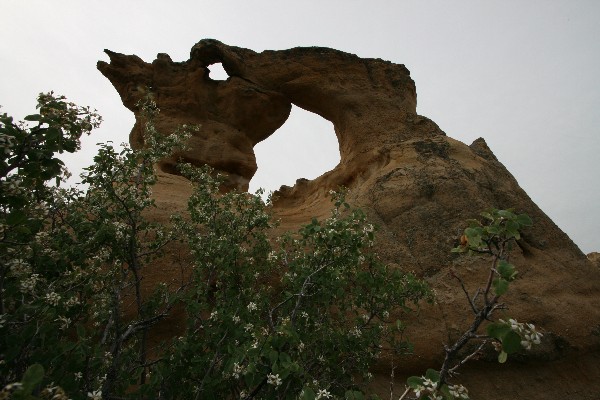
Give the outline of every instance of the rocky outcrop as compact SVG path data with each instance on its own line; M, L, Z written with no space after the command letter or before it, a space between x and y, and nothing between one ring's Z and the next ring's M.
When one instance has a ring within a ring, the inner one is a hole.
M596 252L592 252L587 255L588 259L593 263L599 268L600 268L600 253Z
M269 136L286 121L292 103L332 122L340 145L340 165L313 181L299 180L294 187L283 187L276 193L272 211L282 220L281 229L294 229L316 217L326 217L331 206L327 192L344 184L349 190L348 201L363 209L379 228L377 252L389 263L418 272L437 290L437 303L423 310L409 332L417 356L406 359L396 373L413 374L438 365L442 355L442 345L467 327L471 316L459 284L448 275L451 269L462 276L471 292L481 285L486 261L480 258L464 259L451 254L466 221L488 207L511 208L530 214L535 225L525 232L512 256L521 276L511 287L507 315L534 323L546 332L543 348L509 368L485 361L476 362L462 381L470 384L475 398L521 398L526 393L528 398L591 398L598 394L600 381L598 362L600 311L600 272L565 234L535 205L481 138L468 146L447 136L434 122L416 113L416 87L405 66L377 59L366 59L331 49L312 47L258 53L212 40L202 40L192 48L189 61L177 63L162 53L152 62L108 51L111 63L98 62L98 68L116 87L125 106L137 114L130 141L134 147L142 146L137 105L150 89L161 111L158 128L167 132L181 124L201 124L201 128L191 140L189 150L161 163L162 177L155 190L160 211L186 206L172 201L176 192L186 190L184 178L173 176L177 156L197 164L206 163L229 175L229 186L245 189L257 166L252 147ZM209 65L220 62L230 77L225 81L213 81L208 74ZM389 371L382 365L380 388L376 380L375 389L387 392ZM498 389L499 384L530 376L527 392L515 383ZM542 381L534 379L537 375L547 377Z

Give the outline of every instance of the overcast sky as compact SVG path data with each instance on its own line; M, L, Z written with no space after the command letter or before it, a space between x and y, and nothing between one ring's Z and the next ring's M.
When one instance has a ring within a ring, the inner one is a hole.
M133 114L124 107L112 85L96 69L96 60L108 61L102 49L137 55L150 63L160 52L169 53L174 61L188 60L190 48L202 38L215 38L225 43L259 51L304 46L323 46L406 65L417 85L418 113L434 120L447 135L468 144L481 136L536 203L587 253L600 250L600 103L600 0L531 1L521 0L482 1L368 0L178 1L0 0L0 102L3 111L20 118L32 112L38 92L53 90L79 104L97 108L104 118L104 125L85 141L82 152L67 160L73 172L90 163L98 141L124 142L133 123ZM292 185L297 178L314 178L334 167L340 159L332 124L315 115L295 107L289 120L278 132L256 147L258 171L250 186L274 190L283 184Z

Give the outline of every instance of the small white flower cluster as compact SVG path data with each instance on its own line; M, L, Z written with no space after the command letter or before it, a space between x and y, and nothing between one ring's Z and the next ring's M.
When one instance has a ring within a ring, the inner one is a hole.
M65 306L68 308L70 308L76 305L80 305L80 301L76 296L72 296L65 302Z
M126 233L128 229L128 225L124 223L119 221L112 222L115 229L115 234L116 238L120 240L124 238Z
M21 277L25 275L29 275L32 271L30 264L25 261L21 259L14 259L8 262L10 270L12 276L17 277Z
M329 392L325 389L321 389L317 391L315 400L316 399L328 399L333 397L330 392Z
M88 392L87 394L87 397L92 400L102 400L102 392L100 389L92 392Z
M236 378L234 379L239 379L240 375L243 375L245 372L245 368L238 363L234 363L233 368L232 377Z
M270 251L267 257L268 262L277 261L278 257L276 252L275 251Z
M449 393L457 399L469 399L468 392L468 391L464 386L460 385L449 385L448 388L449 389Z
M501 322L510 325L511 329L512 330L520 335L522 339L521 344L525 349L530 350L533 344L540 345L543 334L537 331L535 325L528 323L520 323L514 319L509 319L508 322L503 320L498 320Z
M45 295L45 298L46 302L52 306L58 306L59 303L61 299L61 296L55 292L50 292Z
M44 231L41 231L35 234L35 239L34 239L38 244L43 245L47 243L50 238L50 234L48 232Z
M267 377L267 383L276 387L278 387L282 382L282 381L279 376L279 374L268 374Z
M355 337L358 338L362 336L362 332L359 327L355 327L354 329L350 331L350 335Z
M426 395L432 400L443 400L444 396L440 394L437 388L437 383L423 376L423 384L416 389L415 390L415 395L419 398ZM469 399L468 390L464 386L460 385L448 385L448 390L451 395L456 399L461 399L465 400Z
M435 382L430 379L423 376L423 384L414 389L416 397L419 398L423 395L428 395L430 399L435 400L443 400L443 396L438 393L437 388L437 382Z
M55 321L60 323L61 324L60 329L63 330L67 329L70 325L72 320L64 316L59 316Z
M24 293L32 293L35 289L37 283L41 280L39 274L31 274L31 276L25 279L21 282L21 292Z
M62 388L58 386L49 386L45 388L44 388L40 394L42 399L43 398L49 398L53 400L69 400L71 399L67 396Z

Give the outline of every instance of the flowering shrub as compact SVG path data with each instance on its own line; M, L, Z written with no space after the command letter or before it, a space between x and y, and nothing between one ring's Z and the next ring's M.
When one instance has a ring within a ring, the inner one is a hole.
M360 211L350 211L342 193L332 193L335 205L331 217L322 222L314 220L295 234L280 236L275 244L268 239L273 223L259 196L234 192L219 194L219 182L209 170L199 171L187 166L184 171L194 183L194 191L189 202L190 220L178 217L174 223L194 255L193 283L184 300L188 314L186 333L174 341L171 356L157 365L152 379L162 398L295 398L308 399L351 396L370 380L369 367L384 351L405 351L408 344L398 339L398 331L391 328L392 316L397 316L430 295L426 285L409 274L387 268L370 250L374 239L374 228Z
M499 300L508 290L510 284L517 276L518 272L515 266L509 262L510 251L516 240L520 239L521 230L532 225L531 219L525 214L516 214L511 210L501 210L493 209L480 214L484 221L470 220L461 238L461 245L451 250L456 253L484 254L492 258L485 287L477 289L474 295L470 295L459 275L453 271L452 274L459 282L474 315L471 325L452 346L445 346L445 358L439 371L429 369L424 376L413 376L407 379L408 388L399 399L405 399L411 392L416 399L435 400L469 399L467 389L461 385L450 385L449 380L456 375L456 371L469 360L475 358L490 341L498 353L498 361L502 363L506 362L508 355L531 349L532 345L540 344L543 335L530 323L520 323L513 319L503 320L487 324L485 333L480 332L480 328L488 321L492 321L492 317L495 311L508 308ZM459 356L461 350L472 340L481 341L475 350L466 356Z
M210 169L182 168L194 185L188 215L174 216L171 226L162 226L145 219L146 211L155 206L150 193L156 178L153 165L184 144L192 127L161 137L151 122L157 110L151 101L144 106L146 150L133 151L127 147L118 152L111 144L102 145L93 165L81 175L88 191L49 186L49 180L63 181L65 174L56 153L77 151L81 134L87 133L101 121L96 114L50 94L39 96L39 113L25 118L37 125L17 124L4 114L0 121L0 259L0 394L17 398L66 398L65 392L75 399L150 398L176 399L201 398L299 398L303 399L364 398L363 389L370 379L369 366L385 352L405 352L409 345L401 337L402 324L395 321L422 300L431 298L427 286L413 276L382 264L372 250L375 229L359 210L351 210L344 200L344 192L332 193L334 207L331 217L323 221L314 220L296 233L273 239L274 222L259 196L245 193L219 193L220 180ZM143 272L159 262L164 248L174 240L187 242L193 261L187 280L177 287L158 286L151 294L141 290ZM187 311L186 328L181 336L150 351L147 337L154 324L169 315L177 304Z
M88 133L101 122L99 116L87 108L81 108L49 93L40 95L38 102L39 113L27 116L25 123L16 123L6 114L0 115L0 137L3 147L0 158L0 387L24 377L29 365L39 362L67 368L76 350L73 340L65 340L65 336L77 321L83 320L87 309L85 299L97 279L93 277L93 267L80 274L83 254L78 254L79 247L66 232L68 227L62 223L65 209L74 197L74 191L57 189L46 185L47 181L54 180L59 184L66 176L62 162L56 157L56 153L73 152L78 149L80 135ZM73 375L63 381L69 386Z

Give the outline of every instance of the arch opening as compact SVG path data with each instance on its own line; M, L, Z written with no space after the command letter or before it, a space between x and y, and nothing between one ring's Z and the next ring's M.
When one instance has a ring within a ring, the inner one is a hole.
M228 80L229 76L225 70L222 65L222 63L216 63L208 66L209 73L209 77L211 80L218 81L223 81Z
M294 186L297 179L303 178L312 180L335 168L340 163L340 153L338 140L331 122L318 115L293 105L288 120L272 135L254 147L258 169L251 181L249 187L249 192L253 193L260 188L265 189L265 195L278 189L283 185Z

